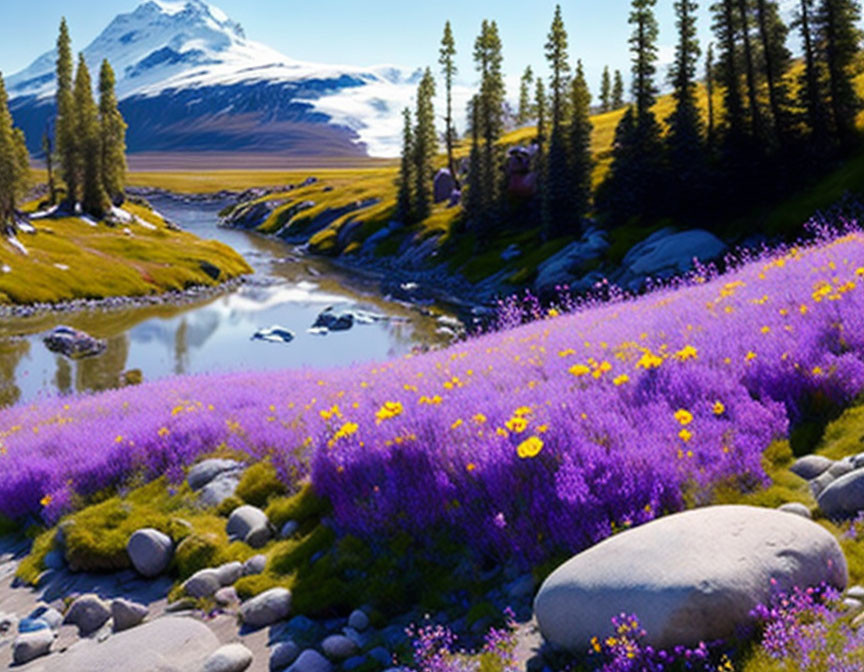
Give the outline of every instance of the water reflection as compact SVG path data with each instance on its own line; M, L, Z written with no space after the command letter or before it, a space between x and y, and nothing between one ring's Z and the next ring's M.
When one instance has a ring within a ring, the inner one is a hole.
M340 366L366 360L380 360L404 354L417 344L443 343L446 338L436 333L437 322L409 307L386 300L376 293L376 284L337 269L324 261L299 257L291 246L249 233L218 228L216 214L224 204L185 204L169 199L153 203L165 216L199 235L221 240L245 256L256 271L255 280L232 293L196 306L154 306L111 312L86 312L64 315L50 314L23 320L4 320L0 325L0 407L48 395L93 392L119 386L124 371L140 368L146 381L173 375L226 371ZM72 361L48 352L41 341L42 334L59 324L67 324L109 341L107 350L101 357ZM370 325L357 325L350 331L320 336L306 332L320 312L329 305L375 312L391 319ZM289 345L250 341L258 329L276 324L292 330L297 337Z

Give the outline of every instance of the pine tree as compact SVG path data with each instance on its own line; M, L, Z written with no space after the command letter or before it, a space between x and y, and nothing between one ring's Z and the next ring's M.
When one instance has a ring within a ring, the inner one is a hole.
M590 119L591 95L585 78L582 62L578 61L575 77L573 79L571 103L572 113L569 132L569 148L571 207L569 221L574 230L580 225L582 220L589 212L591 197L593 162L591 147L591 136L593 128Z
M479 95L475 95L468 103L467 117L469 121L469 129L471 136L471 148L469 158L468 187L463 199L464 210L468 219L475 225L482 220L484 201L482 190L485 181L482 174L483 168L480 141L480 100Z
M551 115L551 133L547 158L547 169L545 183L543 189L542 215L543 225L548 237L558 235L568 229L572 199L569 170L568 141L565 125L567 104L566 96L569 88L569 75L567 33L562 19L560 5L557 5L545 49L550 71Z
M800 0L793 26L799 30L804 53L804 70L800 78L798 102L805 111L811 139L810 148L823 148L829 143L828 114L825 103L827 96L823 82L825 78L822 74L823 66L818 57L812 19L813 15L813 0Z
M761 107L758 94L759 85L756 74L755 55L751 39L751 29L750 0L737 0L736 4L739 33L743 49L745 78L748 97L748 108L751 125L751 133L758 141L765 140L766 134Z
M81 203L83 211L97 218L102 218L110 202L103 186L101 160L102 152L98 108L93 98L92 82L86 62L82 53L79 58L75 81L74 94L75 127L77 144L80 154L81 176Z
M536 113L537 125L537 136L536 141L542 152L547 140L548 99L542 78L537 78L536 83L534 105Z
M527 66L521 78L520 83L519 104L517 116L517 124L521 127L527 125L534 116L534 111L531 99L532 92L531 90L534 83L534 75L531 66Z
M861 33L857 26L861 14L859 3L854 0L822 0L813 17L813 24L827 75L831 114L836 137L841 147L847 147L856 137L856 116L861 107L861 101L854 88L852 66L858 51Z
M503 130L504 122L504 107L505 90L502 67L502 46L496 22L484 20L481 27L481 33L475 42L474 51L475 66L481 76L480 92L477 104L480 137L482 141L480 156L481 167L479 174L481 178L481 187L477 196L479 224L481 228L488 228L496 220L500 197L500 183L497 178L500 152L497 142Z
M403 112L403 139L398 187L397 208L397 217L403 224L411 224L415 220L413 212L414 196L414 188L416 183L414 158L415 154L414 143L413 122L410 108L406 107Z
M713 43L710 43L707 50L705 64L705 81L707 101L707 124L707 141L709 146L713 145L715 129L714 96L714 62Z
M2 75L0 73L0 231L10 233L15 231L15 207L18 199L24 195L29 184L30 175L29 158L22 130L13 127L13 121L8 106L8 99Z
M703 127L696 99L696 69L701 52L697 40L696 17L698 6L693 0L675 0L674 6L678 36L675 59L669 75L675 107L667 122L669 129L665 140L669 165L671 186L680 209L686 211L699 202L705 179L705 160L702 135Z
M57 46L58 56L56 65L57 87L56 99L57 103L56 146L60 162L60 174L66 185L66 199L67 207L74 206L79 197L81 164L76 126L75 104L73 94L73 62L70 37L65 17L61 22Z
M612 85L611 78L608 66L605 66L602 75L600 93L600 99L601 111L605 113L612 109Z
M791 65L791 54L786 46L788 28L781 18L778 3L773 0L756 0L756 12L765 78L768 93L773 139L783 146L788 142L791 129L791 116L789 108L789 95L785 82L785 76Z
M567 35L562 18L560 5L557 5L545 48L546 57L551 72L550 79L551 113L552 132L553 138L557 128L562 127L566 119L566 93L569 85L568 78L569 67L567 49Z
M455 140L455 133L452 110L452 87L454 78L459 72L454 60L456 53L455 42L452 32L451 25L448 20L445 25L444 32L439 53L439 64L441 65L445 83L446 103L445 130L445 137L448 160L448 167L457 189L459 188L459 180L455 165L453 153L453 147Z
M126 173L125 142L126 124L119 110L115 89L115 75L107 59L102 64L100 71L99 90L100 94L99 107L101 150L101 179L104 190L112 202L120 203L123 199Z
M637 124L641 124L651 115L650 111L656 101L657 90L653 79L656 72L658 25L653 10L657 0L632 0L632 10L628 22L635 27L629 42L633 58L632 62L633 80L633 95L636 112Z
M741 74L739 65L737 37L738 31L734 4L735 0L721 0L711 7L714 14L714 29L720 53L717 74L717 80L723 89L724 95L725 124L727 128L726 139L727 146L737 146L741 144L745 135L746 123L744 117L744 108L741 93Z
M625 89L622 75L620 70L616 70L614 76L614 80L612 98L612 109L617 110L625 106L624 95Z
M56 205L56 189L54 173L54 143L50 126L50 121L48 121L43 132L41 147L45 158L47 176L48 196L48 201L51 206Z
M427 68L418 86L416 106L416 125L414 135L415 177L415 194L414 213L418 221L424 221L430 214L433 200L434 174L433 164L437 151L434 105L435 87L435 81L430 69Z

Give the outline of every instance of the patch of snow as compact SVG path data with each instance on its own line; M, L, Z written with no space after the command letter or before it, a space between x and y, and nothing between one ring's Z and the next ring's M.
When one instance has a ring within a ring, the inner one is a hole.
M89 225L93 227L98 227L98 222L94 219L88 215L81 215L80 220Z
M53 216L57 211L59 206L55 205L43 211L38 211L30 215L30 220L36 220L49 218Z
M158 227L136 215L134 216L134 220L137 224L146 229L151 230L157 230Z
M31 224L24 222L20 222L17 226L20 232L31 234L36 234L36 229Z
M29 252L25 246L13 235L7 238L8 242L23 255L29 256Z
M70 267L67 265L59 263L53 263L54 267L62 271L68 271Z
M132 214L125 210L119 207L113 206L111 210L111 214L117 219L122 222L127 223L133 221L134 218Z
M4 263L0 268L0 272L5 273L3 274L8 274L12 272L12 268L7 264Z

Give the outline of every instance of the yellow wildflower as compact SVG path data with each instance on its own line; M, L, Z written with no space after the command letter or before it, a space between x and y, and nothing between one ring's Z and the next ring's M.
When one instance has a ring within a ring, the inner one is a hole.
M402 414L404 409L402 404L399 402L387 401L376 413L376 422L379 424L384 421L398 416Z
M675 353L675 358L680 361L686 361L698 358L698 351L694 346L688 345Z
M723 414L725 411L725 405L719 400L714 403L712 410L713 414L718 416Z
M692 413L685 409L679 409L674 416L677 421L683 426L687 426L693 421L693 417Z
M539 437L533 436L520 443L517 449L517 455L522 459L532 458L538 455L541 451L544 445L543 441Z
M352 422L345 422L334 435L333 440L338 440L342 438L346 438L354 434L358 431L359 427L358 423Z
M40 504L43 508L48 506L52 503L53 499L53 497L49 494L47 494L43 496L44 497L40 500Z
M591 372L590 368L584 365L578 364L573 366L569 369L569 373L576 377L582 377L589 374Z
M519 416L515 416L508 420L505 425L507 429L517 434L524 432L528 427L528 423L523 417Z
M686 442L685 443L690 441L693 435L690 431L685 428L680 431L678 435L682 441Z
M477 424L483 424L487 421L487 417L485 415L481 413L476 413L472 418L473 422Z
M630 380L628 374L621 374L612 381L615 386L620 386L626 384Z

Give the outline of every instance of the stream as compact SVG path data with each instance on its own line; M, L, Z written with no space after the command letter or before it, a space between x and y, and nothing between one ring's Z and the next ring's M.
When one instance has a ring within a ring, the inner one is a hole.
M94 392L118 387L125 371L140 370L145 382L172 375L314 367L319 368L345 366L364 361L378 361L406 354L416 348L447 343L451 337L428 312L381 296L378 282L358 277L323 260L302 256L292 245L258 234L218 227L218 213L226 202L190 202L168 197L150 198L153 208L175 223L201 237L220 240L239 252L256 271L250 281L225 294L198 304L177 306L163 305L66 313L46 313L26 318L5 318L0 321L0 407L34 401L47 396ZM74 361L50 352L41 341L47 332L63 323L108 341L108 349L100 356ZM350 330L322 335L307 332L321 312L331 304L339 309L368 311L387 318L370 324L356 324ZM250 340L257 330L279 324L296 335L290 344Z

